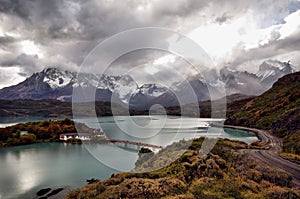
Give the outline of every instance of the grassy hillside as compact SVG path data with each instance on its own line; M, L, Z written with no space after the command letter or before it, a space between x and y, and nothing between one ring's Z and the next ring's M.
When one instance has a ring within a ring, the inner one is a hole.
M154 154L150 155L144 160L142 164L138 164L136 170L144 169L148 167L152 168L164 161L169 161L170 157L169 154L174 154L181 151L184 147L189 146L188 150L181 156L168 166L155 171L143 173L124 173L116 174L106 180L93 182L80 189L73 190L68 194L67 199L99 198L167 198L171 199L188 198L194 199L199 198L300 198L300 191L292 188L291 180L291 176L285 172L267 167L249 160L248 157L237 150L243 148L248 148L249 146L240 142L236 142L220 139L212 151L206 156L202 158L198 157L198 152L204 139L197 139L192 142L184 141L175 143L156 154L154 159Z
M300 72L287 75L281 78L275 83L271 89L261 95L250 100L237 111L229 112L226 124L245 126L269 130L275 135L283 139L283 150L286 152L290 152L300 154ZM230 106L232 107L237 102L233 102Z

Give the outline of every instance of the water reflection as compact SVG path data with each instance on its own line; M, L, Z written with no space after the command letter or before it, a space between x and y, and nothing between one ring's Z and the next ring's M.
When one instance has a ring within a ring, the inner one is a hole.
M0 149L0 192L3 198L23 198L28 196L33 196L39 189L49 187L61 187L70 186L74 188L83 186L88 178L97 178L104 179L117 171L107 167L94 159L82 145L70 145L55 143L42 143L44 144L39 144Z

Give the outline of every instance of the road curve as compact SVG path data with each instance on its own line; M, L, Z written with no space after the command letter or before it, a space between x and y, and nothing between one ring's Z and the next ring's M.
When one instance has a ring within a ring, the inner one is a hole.
M294 185L298 188L300 188L300 165L283 158L277 153L282 150L282 144L279 138L276 137L272 135L267 131L253 128L250 128L238 126L224 125L224 128L230 128L244 130L253 132L257 135L258 139L262 142L267 142L266 147L267 149L257 149L243 150L249 153L254 159L261 162L273 167L279 168L291 174L293 178Z

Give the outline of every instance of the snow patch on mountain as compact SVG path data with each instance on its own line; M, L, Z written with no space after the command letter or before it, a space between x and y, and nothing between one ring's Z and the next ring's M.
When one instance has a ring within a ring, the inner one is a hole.
M286 63L275 60L266 60L265 63L279 69L279 70L283 70L286 66L284 65L288 63Z
M277 73L273 70L267 70L265 71L259 71L257 74L257 75L260 79L260 81L262 81L270 76L273 76Z
M158 97L167 92L168 90L167 88L163 87L159 87L158 85L154 84L145 84L143 85L139 88L141 93L145 95L146 95L154 97Z
M63 87L69 84L72 79L72 78L67 77L63 78L62 77L58 78L51 79L47 77L45 77L44 80L45 83L48 83L51 88L56 88Z
M44 70L41 73L36 76L36 79L43 78L43 82L47 83L52 89L54 89L64 87L68 85L70 83L74 76L71 72L65 71L61 71L55 68L48 68Z
M111 88L110 89L120 98L122 102L127 103L129 102L131 96L132 96L138 92L138 87L137 83L129 76L127 75L125 76L119 76L113 81L113 84L111 84Z
M57 98L56 99L60 101L69 101L73 98L72 97L71 95L64 95L62 96L61 96Z

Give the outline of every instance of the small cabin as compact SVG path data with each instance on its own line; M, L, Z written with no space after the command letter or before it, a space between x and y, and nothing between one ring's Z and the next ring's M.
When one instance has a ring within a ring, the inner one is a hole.
M87 133L67 133L65 134L61 134L60 136L60 140L67 141L69 139L79 139L84 141L84 140L88 141L86 140L90 140L92 139L92 135Z

